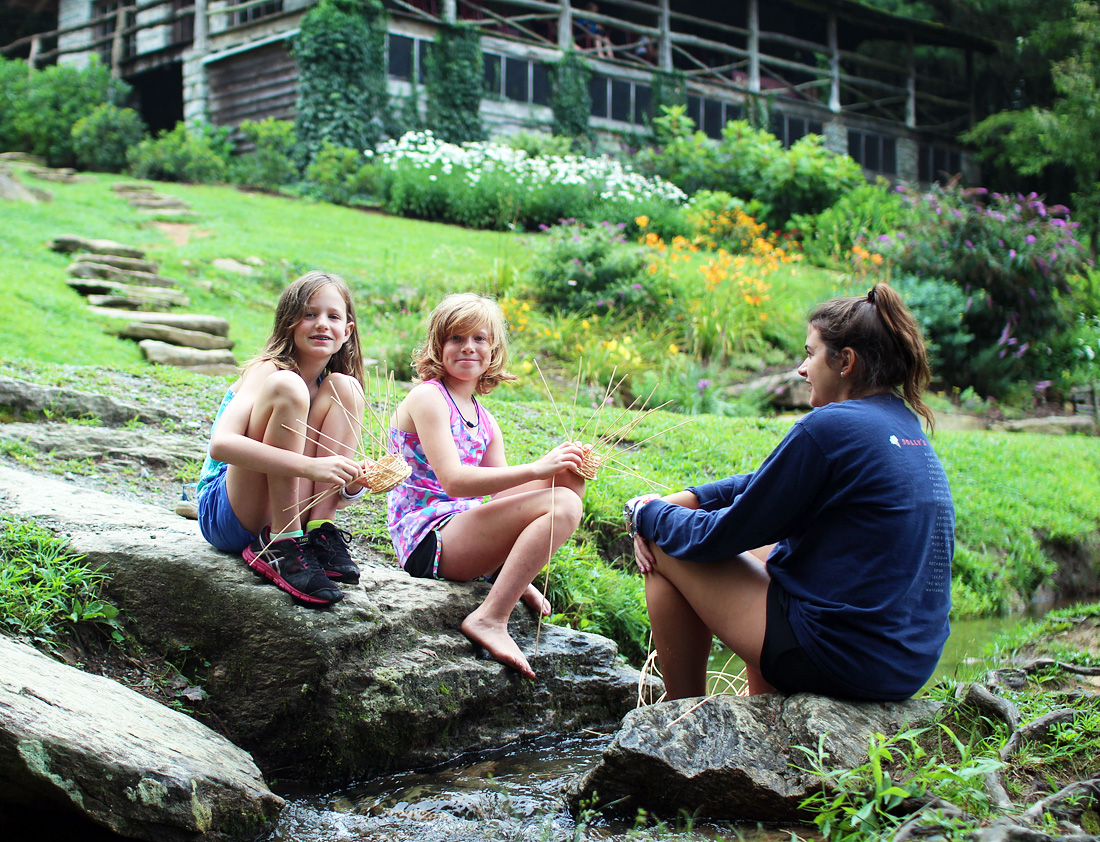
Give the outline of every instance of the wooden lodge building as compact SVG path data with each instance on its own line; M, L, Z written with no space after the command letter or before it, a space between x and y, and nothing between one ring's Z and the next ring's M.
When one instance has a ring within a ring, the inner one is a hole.
M976 121L969 85L951 85L945 72L938 79L918 70L917 51L931 46L952 56L971 78L975 52L990 52L992 44L979 36L878 11L854 0L643 0L533 0L387 0L390 94L402 98L423 81L424 55L441 21L464 21L481 28L486 84L481 116L493 134L550 125L549 70L568 48L582 51L592 67L591 125L603 134L641 133L650 116L655 71L676 71L687 82L689 114L703 131L716 138L727 120L746 117L755 104L765 103L771 131L787 145L808 133L823 134L827 147L850 154L870 176L881 174L903 183L928 182L959 172L973 176L973 166L954 138ZM95 53L135 89L135 105L153 131L171 127L180 119L232 126L267 117L294 119L297 71L290 47L301 17L316 0L11 0L16 5L57 8L57 29L25 36L0 48L6 57L23 57L34 66L87 63Z

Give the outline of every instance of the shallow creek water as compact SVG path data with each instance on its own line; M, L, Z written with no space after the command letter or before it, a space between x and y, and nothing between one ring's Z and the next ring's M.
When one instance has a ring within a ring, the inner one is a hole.
M474 842L478 840L528 840L550 842L571 842L575 839L614 840L678 837L679 832L639 836L630 823L597 818L581 829L563 806L563 793L575 777L593 766L611 739L610 733L584 732L515 745L494 754L460 758L448 766L428 772L408 772L384 776L328 794L281 792L289 800L271 842L331 842L335 840L403 842ZM943 657L930 685L941 679L956 680L972 676L967 661L982 655L989 640L1020 621L1020 617L955 622ZM805 839L817 838L810 828L761 829L753 825L695 823L692 833L679 838L742 839L751 842L787 842L793 830ZM739 670L737 663L726 667L728 656L716 651L711 661L713 669ZM677 822L669 821L669 830L677 831Z

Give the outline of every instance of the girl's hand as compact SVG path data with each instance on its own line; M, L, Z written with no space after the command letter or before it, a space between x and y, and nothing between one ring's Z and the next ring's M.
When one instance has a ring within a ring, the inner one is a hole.
M655 556L648 540L640 535L634 534L634 548L635 558L640 574L645 575L653 571L655 564Z
M362 474L361 465L352 459L344 456L329 455L309 458L307 468L304 477L318 483L341 486L345 486L352 483Z
M583 457L582 446L576 442L565 442L554 448L534 463L539 478L549 478L567 469L575 470L580 468Z

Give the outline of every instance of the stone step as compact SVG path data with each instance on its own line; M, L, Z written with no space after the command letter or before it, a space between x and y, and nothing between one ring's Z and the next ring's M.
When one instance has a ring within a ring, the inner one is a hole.
M173 288L177 286L176 281L170 278L145 271L121 269L107 264L81 261L71 264L67 269L68 274L73 278L89 280L103 280L148 287Z
M156 273L158 268L157 264L152 261L104 254L81 253L73 255L74 262L103 264L123 270Z
M143 315L147 313L164 313L171 305L146 299L128 297L124 295L107 295L91 294L86 297L89 304L94 307L132 311L140 311Z
M151 339L189 348L203 350L228 350L234 348L235 342L227 338L199 331L189 330L158 324L142 322L131 322L119 333L120 337L140 340Z
M146 258L144 250L128 246L107 239L89 239L77 235L65 234L54 238L49 245L52 250L65 253L74 252L87 252L142 259Z
M179 306L184 307L189 305L189 298L183 293L174 289L133 285L102 279L85 279L73 278L66 281L72 288L84 295L106 295L171 306Z
M151 194L155 192L154 186L146 184L124 182L126 183L116 183L111 186L112 191L118 193L138 193Z
M236 366L237 360L229 350L202 350L182 347L153 339L145 339L138 343L146 359L150 362L157 364L184 367L219 365Z
M164 313L143 313L140 320L145 324L164 325L190 331L196 331L222 337L227 337L229 330L228 320L216 316L180 313ZM90 306L89 310L98 315L113 318L125 319L132 322L135 315L132 310Z
M161 196L152 196L148 197L134 197L129 200L130 205L135 208L145 210L156 210L191 211L191 206L185 201L171 197Z

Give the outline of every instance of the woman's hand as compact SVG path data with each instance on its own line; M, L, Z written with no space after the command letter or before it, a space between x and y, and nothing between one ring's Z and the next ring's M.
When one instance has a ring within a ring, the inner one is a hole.
M579 469L583 458L583 452L582 445L576 442L564 442L553 449L533 463L539 478L549 478L567 469L575 471Z
M635 558L640 574L645 575L653 571L655 564L655 556L649 541L640 535L635 534L633 539L634 543L634 548Z

